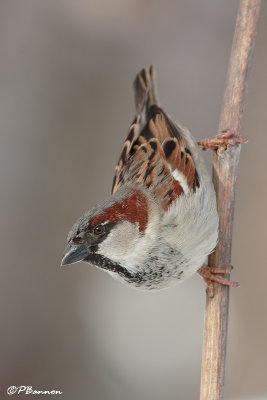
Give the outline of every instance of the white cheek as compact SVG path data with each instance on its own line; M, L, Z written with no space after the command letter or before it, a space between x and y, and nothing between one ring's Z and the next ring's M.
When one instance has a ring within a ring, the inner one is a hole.
M144 267L146 259L152 246L154 246L158 239L160 222L160 217L157 206L154 203L150 202L149 207L149 213L150 217L144 234L140 233L138 224L133 224L128 221L124 221L117 224L111 231L103 242L98 246L98 253L99 253L115 262L117 262L122 265L130 271L135 272L139 271Z
M106 239L99 245L98 252L104 256L112 260L121 264L125 264L130 254L134 252L136 241L140 236L138 225L135 225L127 221L123 221L115 226L108 235Z

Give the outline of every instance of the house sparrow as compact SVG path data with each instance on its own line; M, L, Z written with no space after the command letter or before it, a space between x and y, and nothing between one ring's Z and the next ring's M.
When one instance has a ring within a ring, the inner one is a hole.
M61 265L72 264L81 261L85 261L107 271L113 277L134 287L142 289L157 289L166 288L186 279L198 271L209 284L214 280L234 287L234 283L216 275L217 271L204 265L208 256L215 248L218 235L218 218L215 193L212 182L196 144L188 129L175 122L159 107L155 89L154 70L151 66L149 71L143 69L137 76L134 83L136 114L125 141L116 168L112 191L112 195L101 204L86 212L73 226L68 235L68 244L63 256ZM208 138L204 144L208 147Z

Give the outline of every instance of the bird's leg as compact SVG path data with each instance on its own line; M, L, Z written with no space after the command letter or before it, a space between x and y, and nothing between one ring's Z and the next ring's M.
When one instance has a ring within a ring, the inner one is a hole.
M230 130L224 130L217 135L213 137L207 138L197 142L198 146L202 146L202 150L210 149L215 150L222 146L222 147L226 147L229 145L233 146L236 144L243 143L247 142L247 139L242 137L235 136L234 132Z
M224 274L231 273L229 272L233 269L232 265L231 267L219 268L215 268L207 266L203 266L197 271L203 278L207 285L207 289L206 289L208 297L210 298L214 296L214 287L213 282L216 282L226 286L237 287L240 285L236 282L232 282L227 279L223 277L218 275L219 274Z

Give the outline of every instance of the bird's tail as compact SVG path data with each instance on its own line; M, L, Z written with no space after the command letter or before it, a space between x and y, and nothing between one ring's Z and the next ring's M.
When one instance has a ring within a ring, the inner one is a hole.
M137 75L134 81L134 91L136 111L137 114L146 114L152 105L160 105L157 96L156 87L155 70L152 64L148 70L143 68Z

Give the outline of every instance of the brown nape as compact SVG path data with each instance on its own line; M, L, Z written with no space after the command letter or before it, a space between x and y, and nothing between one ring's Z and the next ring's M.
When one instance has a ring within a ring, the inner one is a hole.
M124 220L126 220L134 224L138 223L139 227L139 231L143 234L147 226L148 220L148 209L147 200L144 194L140 190L130 196L114 204L110 207L106 209L100 214L92 218L90 222L90 228L100 223L108 222L111 223L115 223Z

